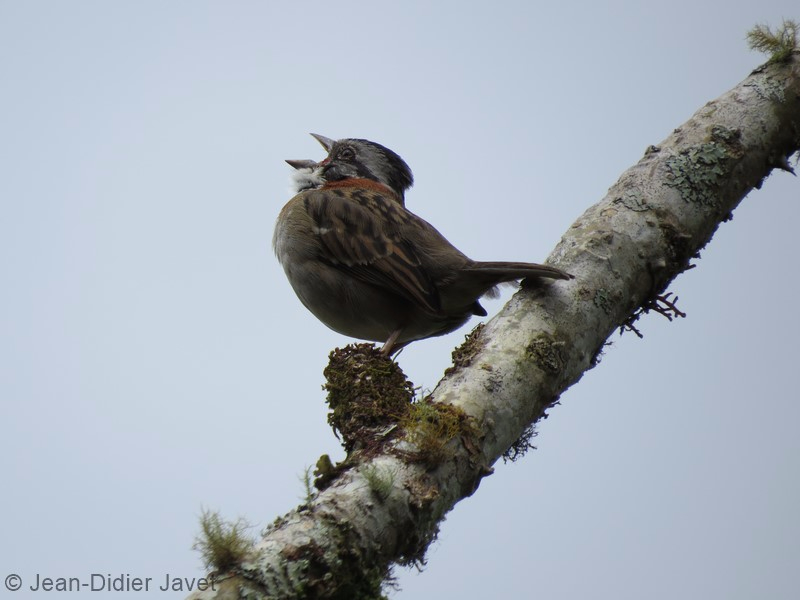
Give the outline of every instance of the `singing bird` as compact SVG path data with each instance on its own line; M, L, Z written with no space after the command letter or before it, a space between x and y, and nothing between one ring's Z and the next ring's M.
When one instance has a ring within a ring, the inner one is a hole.
M404 192L414 183L410 167L398 154L380 144L363 139L342 139L337 141L312 133L329 154L321 163L310 160L286 160L295 169L294 178L297 193L281 210L274 230L273 247L291 285L301 302L326 326L346 336L383 343L382 353L389 356L413 341L446 334L460 327L473 315L487 315L478 298L495 294L497 284L528 278L571 279L572 275L551 266L522 262L485 262L472 260L452 245L437 229L405 207Z

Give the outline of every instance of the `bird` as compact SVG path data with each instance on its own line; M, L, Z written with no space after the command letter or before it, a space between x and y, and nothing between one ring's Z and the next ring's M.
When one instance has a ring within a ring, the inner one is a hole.
M397 153L376 142L358 138L333 139L311 133L328 154L324 160L286 160L293 169L295 194L281 210L274 229L273 249L293 289L304 306L329 328L348 337L383 343L381 354L391 356L411 342L455 331L473 316L488 315L478 299L497 294L497 285L530 277L569 281L573 276L553 266L523 262L489 262L472 260L450 243L435 227L405 207L405 193L415 181L410 167Z

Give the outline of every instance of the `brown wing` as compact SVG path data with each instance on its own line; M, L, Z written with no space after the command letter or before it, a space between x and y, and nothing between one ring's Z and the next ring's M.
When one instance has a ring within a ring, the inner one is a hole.
M342 187L331 189L305 191L304 205L316 228L314 232L319 238L325 254L319 258L363 281L398 294L431 312L437 312L442 308L438 291L422 265L415 249L403 235L403 231L424 223L395 200L376 190Z

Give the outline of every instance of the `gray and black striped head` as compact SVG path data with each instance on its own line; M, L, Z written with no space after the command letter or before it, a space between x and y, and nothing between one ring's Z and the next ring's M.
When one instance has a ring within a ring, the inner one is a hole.
M377 143L362 139L344 139L335 141L317 134L311 134L328 152L328 157L319 163L317 172L327 181L336 181L352 178L365 178L384 184L395 192L402 201L404 193L413 183L413 176L409 167L401 157L391 150Z

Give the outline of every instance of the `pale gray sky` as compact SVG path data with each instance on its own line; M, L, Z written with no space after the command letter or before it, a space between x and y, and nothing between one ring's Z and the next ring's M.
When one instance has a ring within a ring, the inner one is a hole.
M799 16L796 0L757 2L576 2L539 6L531 2L27 2L0 2L0 157L4 168L0 183L0 378L4 528L0 541L0 575L86 577L92 573L193 577L204 572L191 548L202 506L263 526L295 505L303 492L298 476L324 452L340 458L340 447L327 425L321 374L329 350L348 341L317 322L296 299L270 249L273 221L288 197L289 170L283 158L322 158L322 150L307 132L376 140L403 155L417 176L407 204L475 259L542 261L572 222L631 165L706 102L735 85L764 59L748 51L743 37L752 24ZM616 336L601 365L568 392L540 428L538 451L498 470L448 516L424 573L399 569L399 598L696 599L796 599L800 584L800 413L796 380L799 344L796 224L800 219L799 180L777 172L723 225L695 268L672 286L689 318L671 323L654 314L640 322L645 338ZM411 345L398 359L416 385L433 387L469 326L452 335ZM182 598L185 594L151 592L147 597Z

